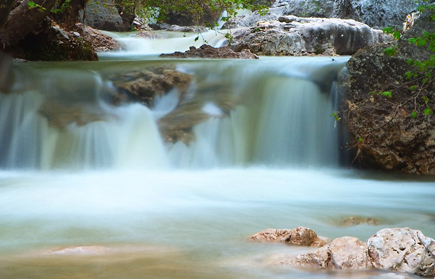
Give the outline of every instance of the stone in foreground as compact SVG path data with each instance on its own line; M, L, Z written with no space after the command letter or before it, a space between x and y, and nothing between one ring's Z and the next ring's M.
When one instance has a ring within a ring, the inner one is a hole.
M367 245L357 238L347 236L345 237L337 238L330 243L317 250L316 252L300 255L292 259L280 263L281 264L304 268L338 270L357 270L366 269L370 267L367 254Z
M410 272L424 277L435 276L435 240L425 236L421 231L408 228L387 228L379 231L367 241L368 249L368 253L372 265L377 268L401 272Z

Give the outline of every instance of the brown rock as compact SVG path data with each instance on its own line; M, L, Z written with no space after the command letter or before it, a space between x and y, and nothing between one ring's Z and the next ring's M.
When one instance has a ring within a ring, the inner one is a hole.
M367 241L369 260L373 266L377 268L401 272L410 272L424 277L435 276L435 240L423 235L421 231L408 228L387 228L379 231Z
M228 58L239 59L258 59L258 55L252 54L250 50L235 51L228 47L215 48L209 45L204 44L198 49L192 46L191 46L189 50L183 53L181 52L176 52L172 54L161 54L160 57L183 58L203 58L224 59Z
M256 233L247 239L259 242L279 242L288 244L305 246L320 247L326 244L325 240L320 239L314 231L308 228L302 227L298 227L293 229L269 229Z
M341 270L352 270L365 269L369 268L367 254L367 245L362 242L357 238L353 237L342 237L334 240L330 243L317 250L316 252L300 255L292 259L280 263L286 265L291 265L296 267L320 269Z
M192 79L190 75L179 72L174 67L168 66L162 66L160 67L152 67L144 69L133 70L119 74L114 75L110 78L115 86L118 90L118 94L113 97L113 102L117 104L122 101L131 102L139 102L149 107L153 107L154 97L167 93L173 88L177 88L182 95L185 92Z
M96 52L111 51L118 50L122 47L120 43L109 36L104 34L98 30L86 25L80 23L75 25L79 29L79 33L83 36L84 40L90 42L94 48Z

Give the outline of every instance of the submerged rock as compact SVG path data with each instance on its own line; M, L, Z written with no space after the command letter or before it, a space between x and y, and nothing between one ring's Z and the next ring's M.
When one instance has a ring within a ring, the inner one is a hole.
M253 241L262 242L276 242L305 246L320 247L326 244L325 240L320 239L314 231L308 228L302 227L298 227L293 229L268 229L257 233L249 237L248 239Z
M366 46L378 43L392 41L391 37L384 34L379 30L375 30L364 24L351 20L312 18L303 18L292 16L282 16L275 20L267 22L257 22L257 26L252 28L245 28L234 32L232 44L231 48L237 51L248 49L253 53L260 55L292 55L296 56L305 55L317 55L321 54L328 55L349 55Z
M251 51L247 49L243 49L239 51L235 51L228 47L223 47L215 48L209 45L205 44L198 48L191 46L188 51L184 52L176 52L172 54L161 54L160 57L183 58L201 58L224 59L229 58L234 59L258 59L257 55L251 53Z
M66 128L69 124L75 124L78 126L83 126L92 122L105 120L104 119L103 115L99 113L94 110L84 108L78 104L74 105L64 103L53 100L45 102L40 108L38 112L47 119L48 123L53 127L57 129L62 129Z
M379 231L367 241L369 258L372 265L377 268L401 272L410 272L424 277L435 276L435 240L425 236L421 231L407 228L387 228Z
M357 270L370 268L367 253L367 245L357 238L348 236L335 239L330 243L317 250L316 252L301 255L289 260L281 262L281 264L304 268L339 270Z
M357 216L346 216L348 217L344 217L339 220L338 225L343 226L349 226L366 225L375 226L380 224L380 221L374 218Z
M104 246L75 246L77 247L72 247L56 249L53 249L44 253L43 254L43 255L52 256L62 255L63 256L86 256L105 255L110 254L113 250L109 248Z
M137 38L149 39L153 40L154 39L161 39L165 38L161 34L150 31L142 31L133 36Z

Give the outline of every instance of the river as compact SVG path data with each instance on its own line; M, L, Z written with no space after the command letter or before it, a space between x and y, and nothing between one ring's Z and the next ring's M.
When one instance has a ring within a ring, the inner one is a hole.
M185 50L187 38L178 33L178 38L150 41L122 37L124 51L100 55L101 62L28 62L14 65L15 82L12 94L0 95L0 167L0 279L114 278L396 278L394 273L375 271L354 273L305 271L279 265L281 259L313 250L309 248L279 244L260 244L247 241L249 235L268 228L292 228L305 225L325 237L355 236L364 241L383 227L408 227L421 230L427 236L435 238L435 180L428 178L377 173L358 170L358 162L348 171L349 155L342 147L346 140L341 128L330 116L340 101L333 81L349 57L262 57L258 60L163 60L155 55L163 44L167 50ZM169 65L194 77L187 94L182 96L175 90L157 100L152 110L140 104L113 106L106 99L116 89L110 78L115 74L156 66ZM201 110L209 118L193 128L193 142L165 143L159 132L158 121L173 110L178 103L199 102ZM97 115L96 119L55 127L41 110L48 101L66 104L61 111L71 107ZM344 226L341 221L348 216L370 217L378 221L375 225ZM214 45L220 44L223 38L206 35ZM223 105L229 99L237 105L227 111Z

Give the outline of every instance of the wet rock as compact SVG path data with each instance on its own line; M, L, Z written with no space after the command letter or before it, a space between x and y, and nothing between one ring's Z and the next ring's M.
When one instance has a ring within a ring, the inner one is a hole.
M281 264L304 268L315 269L342 270L357 270L366 269L370 267L367 254L367 245L365 244L357 238L348 236L335 239L330 243L320 248L316 252L300 255L286 261L281 262Z
M249 237L248 239L253 241L260 242L279 242L288 244L305 246L320 247L326 244L324 240L320 239L314 231L308 228L302 227L298 227L293 229L268 229L257 233Z
M367 241L369 260L373 266L377 268L401 272L410 272L424 277L435 276L435 240L425 236L421 231L407 228L387 228L379 231Z
M435 31L435 23L427 21L429 14L424 14L416 22L413 28L405 33L397 45L397 55L389 57L384 51L389 45L380 45L370 46L357 52L347 63L348 73L340 78L341 90L346 97L342 106L344 121L350 136L350 144L356 144L361 136L363 142L359 147L359 160L364 167L389 171L417 174L435 175L435 117L422 115L427 106L421 97L409 100L414 93L410 90L409 81L404 76L407 71L415 71L415 68L407 64L407 59L425 59L433 54L424 47L418 47L412 44L408 43L407 39L421 33L423 29L430 33ZM428 90L422 94L427 96L430 104L435 100L435 85L429 84ZM369 94L371 92L383 92L394 89L391 97L387 102L386 97ZM418 117L414 118L410 115L414 111L419 111ZM399 109L396 104L402 104Z
M339 219L338 225L343 226L349 226L366 225L375 226L380 224L380 221L376 219L368 217L354 216L346 216L348 217L343 217L340 221Z
M79 35L83 37L85 41L87 41L91 43L95 50L95 51L99 52L110 51L115 51L120 49L121 48L121 44L110 36L106 35L99 31L89 26L80 23L76 25L79 30L80 30Z
M118 93L113 97L112 101L114 104L118 104L122 102L139 102L149 107L153 106L155 96L160 96L168 92L174 88L178 89L181 95L185 92L192 79L192 76L178 71L173 66L162 66L158 67L152 67L144 69L133 70L112 76L108 78L113 81L114 86L118 89Z
M149 39L153 40L154 39L161 39L165 38L161 34L150 31L140 31L142 32L138 32L134 37L138 38Z
M297 56L304 55L317 55L322 54L329 55L333 54L342 55L349 55L366 46L382 42L391 41L391 37L383 34L382 31L372 29L366 25L352 20L309 18L303 18L292 16L283 16L278 18L278 21L258 22L256 27L240 29L233 34L234 39L231 48L237 51L248 49L253 53L260 55L293 55Z
M180 52L176 52L172 54L163 54L159 57L183 58L202 58L223 59L229 58L236 59L258 59L258 55L252 54L250 50L244 49L239 51L235 51L228 47L215 48L209 45L204 44L199 48L191 46L188 51L184 52L185 53Z

